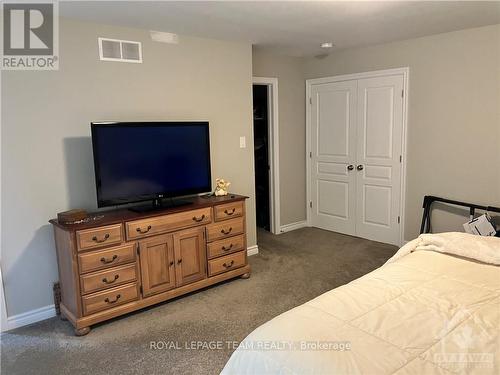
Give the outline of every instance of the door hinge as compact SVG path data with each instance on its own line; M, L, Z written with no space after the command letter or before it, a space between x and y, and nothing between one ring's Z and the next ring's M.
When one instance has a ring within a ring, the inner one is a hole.
M137 248L136 249L137 255L140 255L140 246L138 242L137 244Z
M309 157L312 158L312 152L309 152Z
M312 105L312 97L310 97L309 100L310 105Z
M143 292L143 287L141 284L140 289L140 293L142 296Z
M399 160L401 164L402 161L402 155L400 155Z
M398 219L398 224L400 224L400 216L398 216L397 221Z
M310 208L314 207L313 206L313 202L311 200L309 203Z
M401 96L404 97L404 88L401 93Z

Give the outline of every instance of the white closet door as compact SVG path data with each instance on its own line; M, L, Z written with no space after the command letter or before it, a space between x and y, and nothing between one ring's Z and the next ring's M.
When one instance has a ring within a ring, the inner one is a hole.
M362 79L358 80L357 121L356 211L356 234L361 237L392 244L399 244L400 240L399 217L400 213L402 136L403 126L403 75L390 76Z
M339 82L313 85L311 89L311 157L310 161L311 189L311 224L316 227L348 234L355 234L355 183L356 171L353 170L356 152L356 81Z

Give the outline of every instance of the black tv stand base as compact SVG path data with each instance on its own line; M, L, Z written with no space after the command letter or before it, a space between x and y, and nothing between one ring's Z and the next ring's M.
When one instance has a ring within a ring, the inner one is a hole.
M168 199L164 200L160 199L156 199L152 201L151 200L151 204L141 205L137 206L129 207L129 210L135 212L142 213L160 210L188 205L194 203L188 199Z

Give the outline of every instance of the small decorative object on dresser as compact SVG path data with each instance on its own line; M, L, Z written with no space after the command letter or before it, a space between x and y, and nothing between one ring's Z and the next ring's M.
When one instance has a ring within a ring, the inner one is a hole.
M88 215L86 211L82 209L74 209L67 211L58 213L57 215L57 219L59 223L66 224L72 224L76 223L81 222L86 219Z
M135 212L125 209L105 211L99 221L88 221L78 224L64 224L55 219L49 221L54 228L61 293L61 316L74 324L76 336L88 334L91 325L200 289L225 280L237 277L248 278L250 274L250 267L247 262L245 202L246 197L237 195L227 195L222 197L196 198L191 205L146 212Z
M224 196L228 195L228 189L231 184L230 182L220 178L217 178L216 181L216 186L214 194L216 196Z

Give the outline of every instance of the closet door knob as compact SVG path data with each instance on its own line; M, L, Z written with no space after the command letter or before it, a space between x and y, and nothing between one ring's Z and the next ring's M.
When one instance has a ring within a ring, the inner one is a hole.
M355 168L359 171L360 171L364 169L364 166L363 165L359 165Z
M347 170L352 171L354 168L354 166L352 165L348 165L347 168Z

